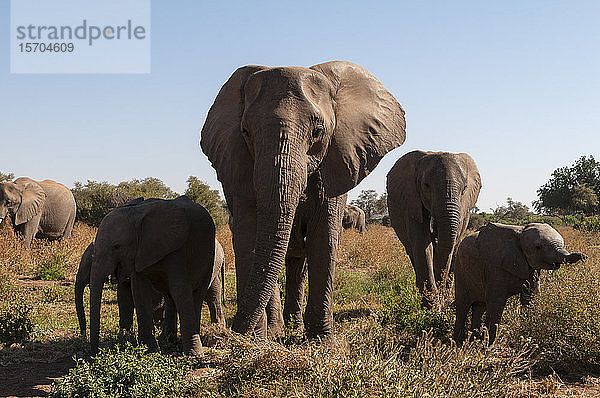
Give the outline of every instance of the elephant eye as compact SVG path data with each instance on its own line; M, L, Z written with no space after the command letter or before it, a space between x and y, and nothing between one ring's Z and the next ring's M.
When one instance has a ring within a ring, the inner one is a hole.
M535 246L536 250L541 250L542 248L543 247L539 244L538 244Z
M113 243L113 249L116 250L120 249L120 245L119 243L115 243L114 245Z
M312 137L315 139L316 139L322 136L324 129L324 127L319 125L320 126L315 127L315 128L312 133Z
M250 136L250 135L247 129L245 128L243 128L242 131L242 135L247 138Z

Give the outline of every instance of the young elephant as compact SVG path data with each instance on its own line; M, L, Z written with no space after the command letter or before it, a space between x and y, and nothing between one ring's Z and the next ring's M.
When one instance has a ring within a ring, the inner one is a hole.
M565 248L562 236L548 224L531 223L523 227L493 223L489 223L463 239L459 246L454 260L456 320L454 330L454 340L459 344L463 342L465 337L465 324L468 312L473 308L471 329L477 331L481 328L483 312L486 312L486 325L488 329L490 345L495 340L497 325L500 321L508 298L522 292L524 283L533 278L538 270L543 269L556 270L564 263L574 263L584 258L582 253L569 253Z
M225 319L223 315L222 302L224 271L224 252L219 242L215 239L215 255L213 273L205 301L209 308L212 323L225 325ZM81 335L86 337L86 319L83 302L84 288L89 285L94 247L93 241L86 249L81 258L75 283L75 304ZM152 300L154 325L161 325L162 331L161 338L166 339L176 336L177 328L177 320L174 305L170 297L154 290ZM134 306L130 279L117 283L117 299L119 311L119 324L120 334L124 335L132 330Z
M90 274L90 338L93 354L98 350L102 288L109 275L115 273L119 284L129 279L137 315L138 327L138 340L153 350L158 348L153 335L152 298L154 288L172 298L179 316L183 348L186 353L201 357L201 345L199 334L201 303L206 296L212 278L215 261L215 226L210 214L201 206L183 196L173 200L146 200L137 204L123 206L112 211L101 222L96 236Z

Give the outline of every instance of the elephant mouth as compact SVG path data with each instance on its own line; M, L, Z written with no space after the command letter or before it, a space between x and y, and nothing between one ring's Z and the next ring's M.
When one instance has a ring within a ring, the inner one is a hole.
M552 263L549 268L551 270L558 270L563 263L561 262L554 262L556 263Z

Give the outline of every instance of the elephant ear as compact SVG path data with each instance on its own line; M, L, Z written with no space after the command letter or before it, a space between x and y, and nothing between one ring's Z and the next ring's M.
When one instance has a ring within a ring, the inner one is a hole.
M496 261L498 266L507 272L523 280L529 278L531 269L528 264L521 247L519 239L520 229L513 227L490 223L480 229L479 237L480 245L480 249L490 261Z
M163 259L164 257L183 246L188 236L190 227L184 206L180 206L170 201L152 201L152 202L140 205L135 209L136 229L138 237L137 249L135 259L135 271L139 272Z
M412 151L401 157L395 164L387 175L387 188L389 201L393 203L390 210L397 208L399 212L398 216L393 218L399 220L409 217L419 223L423 223L423 206L417 183L417 164L420 159L424 157L428 153L421 151Z
M249 150L241 134L241 122L244 109L244 86L248 78L256 72L268 68L261 66L245 66L236 70L222 87L209 111L201 132L200 146L216 170L218 179L223 185L226 196L230 191L240 195L245 194L254 198L253 189L252 167L247 167L253 163Z
M477 201L480 190L482 186L481 178L476 165L473 159L467 153L461 153L457 155L460 159L461 165L466 172L467 178L467 183L466 190L464 196L464 200L467 207L467 211L470 211L475 205Z
M21 193L21 203L15 214L15 224L19 225L29 221L36 215L42 212L44 204L46 200L46 194L42 187L36 182L27 178L20 178L14 181Z
M321 72L330 80L334 87L334 105L336 125L326 154L320 166L321 174L326 194L330 197L338 196L352 189L374 169L385 154L404 143L406 137L404 111L394 97L378 80L365 69L353 63L341 61L334 61L312 66L311 69Z

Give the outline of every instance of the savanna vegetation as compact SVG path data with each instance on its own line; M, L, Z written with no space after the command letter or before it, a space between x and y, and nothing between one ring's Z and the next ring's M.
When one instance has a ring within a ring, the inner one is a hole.
M7 220L0 227L0 381L0 396L113 397L147 396L248 397L353 397L376 396L457 397L600 396L600 233L593 222L595 213L573 212L534 214L527 206L512 199L488 213L474 209L471 222L472 229L489 221L523 224L533 221L549 222L564 236L568 250L587 253L586 263L564 266L558 271L542 273L542 291L530 309L522 313L515 297L507 306L496 342L491 348L481 341L471 341L458 349L450 339L454 320L453 291L441 292L437 308L430 310L421 308L410 261L392 229L385 226L387 214L386 196L364 190L354 202L367 211L372 224L366 233L344 230L338 255L334 299L335 334L328 342L309 342L291 329L278 341L263 342L236 335L223 328L208 324L208 310L204 308L202 338L206 351L204 360L194 362L180 356L180 346L163 347L163 353L149 353L143 348L117 344L118 316L115 286L106 285L102 303L101 354L91 361L88 342L79 335L74 303L74 281L80 256L95 236L97 226L103 214L137 196L169 198L177 195L159 180L150 178L113 184L102 182L77 183L74 190L81 217L87 223L77 222L71 239L54 243L35 239L30 250L24 249ZM229 325L236 311L235 292L234 255L223 202L218 193L196 178L190 176L185 194L209 209L219 227L217 234L226 254L225 313ZM11 174L0 174L0 178L13 179ZM280 286L285 286L285 275L281 275Z
M375 225L362 235L352 230L344 231L341 243L335 289L336 332L331 341L323 343L307 342L291 331L280 341L262 342L234 335L215 326L204 325L202 335L207 351L203 362L191 363L169 349L162 354L153 354L131 347L117 348L118 317L115 290L108 286L103 296L101 344L105 349L95 363L88 361L88 343L79 336L74 306L73 282L80 255L94 237L95 228L77 222L72 240L53 243L35 240L30 251L26 251L14 238L11 226L3 226L0 235L0 297L1 379L8 381L0 385L0 395L21 394L42 395L51 390L55 397L94 396L238 396L341 397L384 396L551 396L600 394L597 384L600 360L600 234L559 227L569 250L588 253L587 263L543 274L543 289L533 308L525 314L520 313L516 300L508 305L497 343L490 349L477 340L457 349L450 340L453 321L452 294L448 294L439 311L421 309L410 263L391 228ZM233 257L229 230L225 225L217 233L225 249L227 260L225 312L229 322L235 312ZM203 323L209 319L205 308Z

